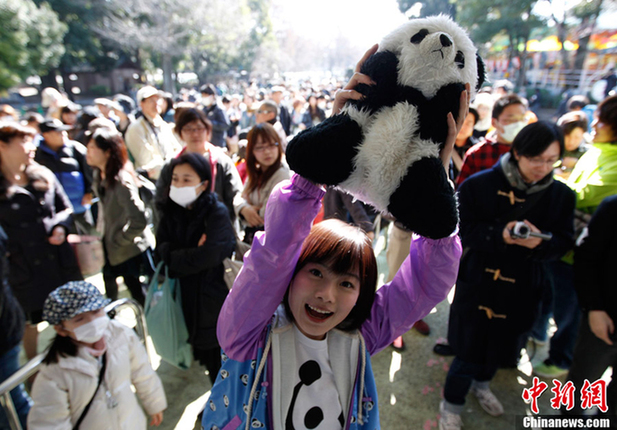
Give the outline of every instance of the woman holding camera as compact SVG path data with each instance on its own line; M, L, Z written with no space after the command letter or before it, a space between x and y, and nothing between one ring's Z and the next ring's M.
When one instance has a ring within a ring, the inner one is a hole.
M447 375L441 410L441 429L459 429L461 424L460 416L468 391L472 392L487 413L497 416L503 413L502 405L488 387L499 366L510 365L519 357L522 336L531 329L545 283L545 262L560 258L573 245L573 217L575 201L574 193L564 184L553 179L553 167L562 157L564 150L563 136L556 126L547 122L539 122L527 126L516 136L508 153L504 154L496 165L469 178L459 187L460 219L460 233L465 251L460 266L455 297L451 307L448 338L456 356Z

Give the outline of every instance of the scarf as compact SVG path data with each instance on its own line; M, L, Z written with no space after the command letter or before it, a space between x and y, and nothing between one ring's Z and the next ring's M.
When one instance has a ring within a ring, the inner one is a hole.
M502 155L499 161L499 166L505 176L511 187L526 192L527 195L541 191L549 187L554 181L552 172L544 178L537 182L532 184L526 183L523 179L517 166L512 157L510 152L507 152Z

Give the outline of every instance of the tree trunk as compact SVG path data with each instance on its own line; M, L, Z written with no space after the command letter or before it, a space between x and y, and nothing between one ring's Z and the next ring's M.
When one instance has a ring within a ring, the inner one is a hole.
M162 58L163 72L163 80L164 78L163 87L164 91L172 93L175 97L176 92L174 82L172 76L173 69L172 58L170 54L165 53Z
M527 48L528 36L523 37L523 44L524 48L523 51L519 57L521 65L519 71L518 81L517 86L520 88L526 86L527 82L526 76L527 60Z
M47 75L41 76L41 88L45 88L50 87L57 89L59 88L58 85L56 78L57 73L57 69L52 69L46 74Z

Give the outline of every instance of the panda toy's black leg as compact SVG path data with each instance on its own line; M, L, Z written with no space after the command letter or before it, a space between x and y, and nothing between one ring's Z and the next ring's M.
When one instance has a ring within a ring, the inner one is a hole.
M286 155L290 168L297 173L316 183L328 185L336 185L348 178L354 169L353 162L357 152L357 148L362 141L363 136L361 126L346 114L340 114L329 118L321 123L298 134L288 145Z
M458 214L454 190L448 180L440 159L433 157L419 159L408 170L400 185L391 196L388 211L407 227L422 236L437 239L449 236L455 229L458 222Z

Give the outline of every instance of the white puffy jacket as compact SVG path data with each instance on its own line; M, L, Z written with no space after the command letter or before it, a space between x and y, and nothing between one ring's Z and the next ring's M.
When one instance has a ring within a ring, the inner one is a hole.
M147 420L131 388L132 383L135 387L139 399L149 416L162 411L168 406L161 381L150 365L145 349L134 332L122 324L112 320L105 335L107 342L107 366L104 379L89 410L79 428L86 430L110 430L114 429L133 430L147 429ZM32 430L44 429L71 430L92 397L97 386L99 377L99 367L97 359L92 357L84 348L80 348L76 357L59 357L59 362L48 365L43 364L33 385L32 396L34 403L28 417L28 428ZM118 404L112 410L107 407L106 386Z

